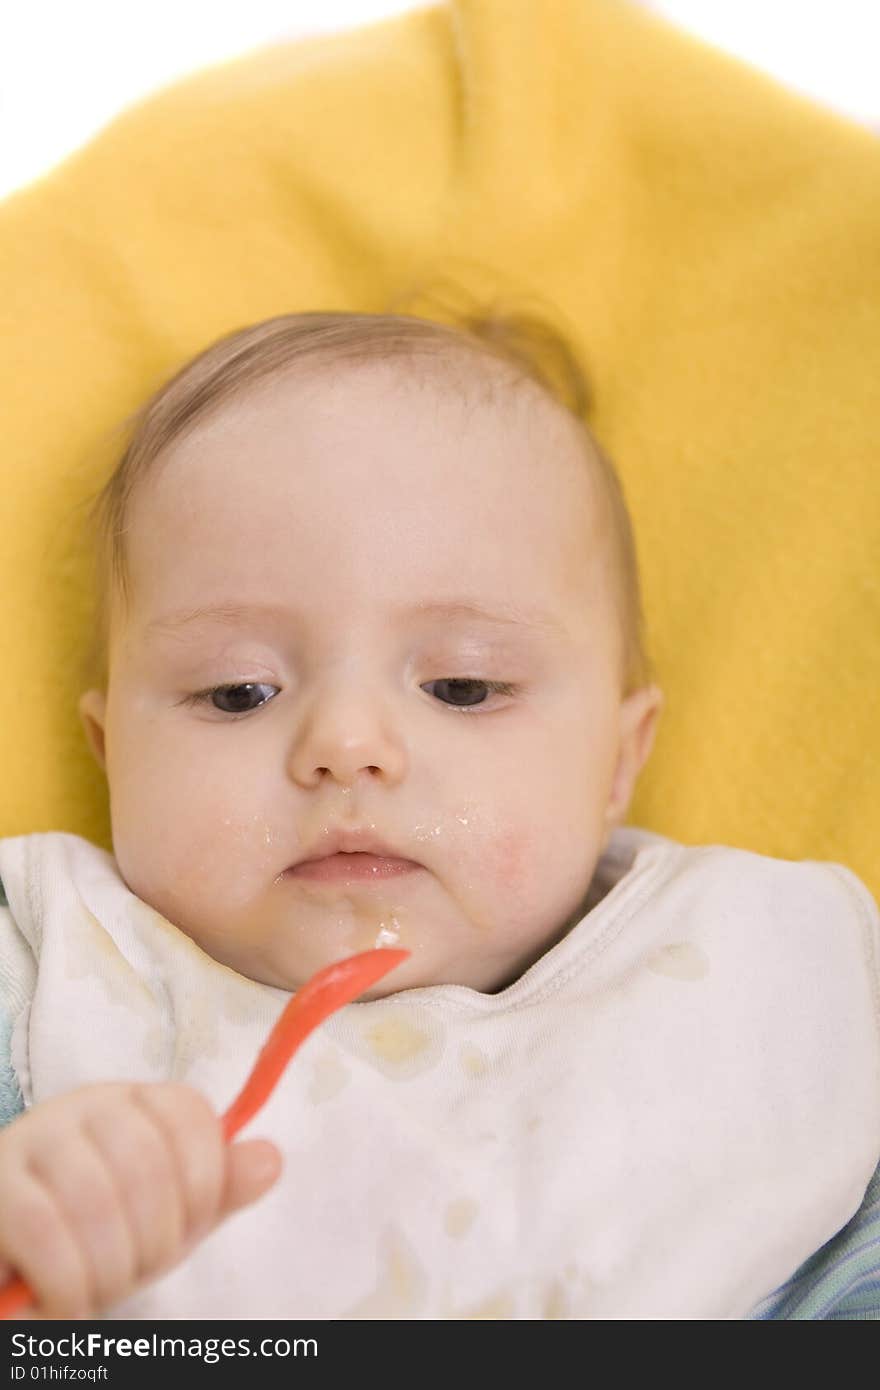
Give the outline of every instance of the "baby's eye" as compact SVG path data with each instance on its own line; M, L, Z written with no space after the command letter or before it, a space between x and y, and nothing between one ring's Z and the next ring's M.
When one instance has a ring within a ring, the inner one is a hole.
M261 683L243 683L232 685L220 685L190 696L183 702L192 705L204 704L210 701L214 708L224 713L235 714L246 713L261 707L265 700L256 705L250 702L252 693L261 691L277 689L277 687ZM219 700L228 704L218 703Z
M232 715L241 715L250 713L268 703L268 699L253 702L256 692L278 690L273 686L264 683L246 682L237 684L221 685L188 696L182 703L193 706L209 704L219 712ZM515 693L517 687L507 682L489 681L473 678L442 678L426 684L438 688L436 692L440 700L454 708L467 709L485 703L488 693L511 695Z
M453 707L465 709L484 703L486 699L485 691L503 694L514 694L515 686L505 682L489 681L473 678L442 678L426 684L430 686L439 687L438 696L444 703L450 703Z

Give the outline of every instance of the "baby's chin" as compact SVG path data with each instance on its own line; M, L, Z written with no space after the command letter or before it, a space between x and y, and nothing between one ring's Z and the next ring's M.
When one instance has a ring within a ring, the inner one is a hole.
M466 960L431 962L428 952L413 950L408 958L392 969L376 984L357 997L361 1001L368 1002L385 998L404 992L420 989L449 987L466 988L485 994L495 994L513 984L523 972L518 966L508 962L502 967L495 961L491 965L479 956Z
M462 984L462 980L451 978L450 973L439 968L431 969L412 952L409 957L395 966L380 980L357 996L358 1002L369 1002L391 997L405 991L449 984ZM323 966L318 966L310 974L300 973L293 982L283 987L293 990L303 987ZM344 952L327 959L325 965L329 966L359 952Z
M447 986L469 987L479 992L493 993L511 982L509 969L503 977L498 971L488 971L484 962L430 961L430 951L407 946L410 956L393 967L383 978L357 996L358 1002L369 1002L387 998L408 990ZM319 971L362 952L355 950L328 950L326 957L283 967L279 964L251 963L245 970L239 965L233 967L256 981L292 992L302 989ZM367 947L363 950L386 949L382 947Z
M226 922L220 929L213 922L210 930L189 929L185 922L179 925L199 946L221 963L254 982L295 993L327 966L366 952L402 949L410 954L357 998L369 1002L410 990L453 985L491 994L508 983L517 963L506 943L500 943L485 923L453 913L407 910L408 904L379 910L370 902L370 911L312 910L267 915L249 935L245 924Z

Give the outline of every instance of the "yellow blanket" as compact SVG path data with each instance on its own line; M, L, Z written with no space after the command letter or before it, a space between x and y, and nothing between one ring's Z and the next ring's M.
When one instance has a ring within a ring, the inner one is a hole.
M76 539L77 508L102 481L112 461L112 429L164 376L219 334L278 312L319 308L429 312L429 304L400 298L430 275L452 276L468 290L556 306L594 384L594 430L618 463L633 513L642 563L649 637L668 704L629 819L689 843L722 842L777 856L845 861L880 895L880 213L880 141L622 0L452 0L349 33L267 48L173 86L124 113L81 152L0 206L0 318L4 639L0 835L63 828L111 847L106 783L88 751L75 708L90 605L87 559Z

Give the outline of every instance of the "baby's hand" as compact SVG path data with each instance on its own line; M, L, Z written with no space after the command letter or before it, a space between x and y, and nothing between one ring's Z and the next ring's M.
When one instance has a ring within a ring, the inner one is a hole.
M261 1196L279 1176L282 1160L276 1147L264 1139L226 1145L219 1119L203 1095L182 1083L100 1083L45 1101L0 1131L0 1284L17 1273L28 1283L44 1318L89 1318L175 1265L226 1216Z

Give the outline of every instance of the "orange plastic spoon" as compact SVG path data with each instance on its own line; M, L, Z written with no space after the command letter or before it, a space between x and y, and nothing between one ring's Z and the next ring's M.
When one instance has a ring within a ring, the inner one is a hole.
M222 1117L224 1137L228 1143L267 1100L291 1057L309 1034L331 1014L356 998L409 956L410 952L404 949L381 948L360 953L329 965L318 972L292 996L271 1031L242 1089ZM0 1290L0 1317L7 1318L23 1307L36 1301L29 1286L16 1276Z

